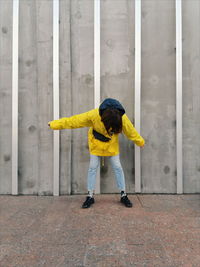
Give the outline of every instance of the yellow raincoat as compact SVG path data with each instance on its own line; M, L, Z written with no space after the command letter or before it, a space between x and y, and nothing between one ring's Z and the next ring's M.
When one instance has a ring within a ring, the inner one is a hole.
M119 154L119 145L118 134L113 134L112 136L108 135L108 134L99 114L99 109L97 108L84 113L72 116L67 118L63 118L49 122L50 128L54 130L69 129L79 128L86 127L90 127L88 133L88 139L90 154L98 156L114 156ZM145 140L138 133L129 119L125 113L122 117L122 130L124 134L138 146L142 146L145 144ZM110 141L106 142L101 141L95 138L93 134L93 129L99 133L111 139Z

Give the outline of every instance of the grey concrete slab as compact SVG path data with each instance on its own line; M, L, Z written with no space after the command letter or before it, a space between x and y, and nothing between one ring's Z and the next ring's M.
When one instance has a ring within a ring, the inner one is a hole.
M176 266L198 266L200 258L200 195L128 195L134 204L132 208L126 208L119 201L119 194L99 195L95 196L96 203L89 209L82 209L81 205L86 196L63 196L59 197L29 196L0 196L0 258L1 266L8 267L13 266L17 267L64 266L135 266L158 266L163 267Z
M142 1L142 87L141 122L142 132L146 140L146 146L141 155L142 165L142 192L147 193L176 193L176 147L175 143L176 131L176 115L175 110L176 96L175 77L176 79L175 70L175 6L174 1L156 1Z
M0 1L0 114L1 118L0 137L0 194L7 194L11 193L11 168L12 150L11 146L12 132L11 126L12 116L11 105L12 107L12 0L6 0L4 1Z
M37 50L36 17L36 7L34 1L20 1L19 8L20 15L19 18L19 97L19 133L18 166L18 186L19 194L38 194L38 186L39 160L38 162L39 153L38 138L40 129L38 123L38 107L37 74ZM45 99L43 99L44 103Z
M94 99L93 101L94 93L94 10L94 2L89 0L81 1L74 0L76 1L71 1L71 53L72 75L72 115L85 112L94 108ZM72 163L72 194L87 192L86 180L89 163L89 153L87 137L88 128L76 129L72 131L72 153L71 157Z
M71 83L71 70L72 72L71 65L71 25L70 23L71 19L70 0L62 0L58 3L60 3L60 39L59 37L60 45L59 58L60 62L59 66L60 70L60 117L66 117L71 116L72 110L72 106ZM60 131L60 190L60 194L70 194L71 192L71 130Z
M39 151L38 162L39 167L38 188L38 194L43 195L47 195L52 194L53 188L53 132L49 130L47 123L53 119L53 15L53 6L51 1L45 0L40 0L35 2L36 6L36 21L37 25L36 29L37 39L37 81L38 107L38 112L37 117L39 129L38 144Z
M200 50L199 46L200 40L200 36L199 31L196 30L196 26L199 24L200 8L200 1L183 1L183 177L184 193L193 193L200 192L200 166L199 157L200 149L199 145L200 133L199 114L200 108L200 93L199 89L200 83L199 73L200 63Z
M126 110L126 112L132 122L134 117L134 6L134 1L118 1L110 0L101 2L101 99L103 100L108 97L118 99L122 104ZM135 183L134 178L134 146L132 142L126 138L121 137L120 140L121 162L124 169L126 180L126 187L128 192L134 192ZM101 166L101 193L119 192L118 191L111 167L107 159L105 157L105 166Z

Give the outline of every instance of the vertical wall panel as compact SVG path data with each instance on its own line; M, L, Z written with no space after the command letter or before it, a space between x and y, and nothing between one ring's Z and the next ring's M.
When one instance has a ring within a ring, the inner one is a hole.
M136 2L135 0L135 126L138 132L141 134L141 130L140 132L141 126L141 0L137 0ZM140 148L136 144L135 147L135 192L140 193L141 191L141 152Z
M101 7L100 0L94 0L94 108L98 108L100 104L100 37L100 29L101 21L100 17L101 11ZM101 190L100 189L100 168L98 168L96 180L96 183L95 192L99 194Z
M13 0L2 0L0 3L0 119L1 123L0 132L0 194L11 194L11 190L12 174L12 164L11 160L12 156L12 149L11 145L12 135L12 131L11 127L12 123L12 112L11 108L12 104L12 8Z
M19 92L18 84L19 62L18 57L19 59L19 0L14 0L13 3L13 25L12 46L12 194L17 196L18 192L18 140L18 90Z
M71 116L71 104L72 100L71 95L71 47L70 42L71 44L70 25L71 18L70 9L70 0L60 0L60 60L60 117L64 117ZM60 132L60 137L61 135L60 142L60 194L71 194L71 130L65 130Z
M53 190L53 179L52 175L53 173L53 132L48 128L47 122L53 119L53 75L53 26L53 18L52 16L53 12L53 8L52 1L44 0L39 0L35 2L36 4L37 46L37 79L38 101L38 116L39 136L38 145L39 151L38 162L39 166L38 183L38 193L41 195L47 195L52 194Z
M177 193L183 193L183 179L182 152L183 154L182 147L182 0L176 0L176 149L177 153L176 158L177 158L176 162L177 166Z
M78 114L94 108L94 33L94 2L89 0L80 1L74 0L71 3L71 39L72 55L71 59L72 69L72 97L73 101L72 106L72 114ZM72 150L72 193L83 193L87 191L87 172L89 164L89 152L87 138L88 129L85 128L81 129L73 129Z
M38 103L37 80L37 65L36 20L36 9L34 1L20 1L19 39L19 165L18 169L19 189L20 194L38 194L38 175L39 171L38 156L38 135L39 131L38 124Z
M200 21L200 1L190 0L192 1L183 1L182 5L183 17L183 175L184 193L200 193L200 159L200 147L199 143L200 137L200 122L199 118L200 110L200 78L199 74L200 64L200 33L199 29Z
M94 81L94 107L97 108L99 107L100 103L100 37L100 24L101 18L100 20L101 9L100 0L95 0L94 3L94 76L95 74Z
M101 6L101 93L101 99L103 100L108 97L117 99L124 105L127 114L132 121L134 116L134 1L120 1L111 0L107 1L102 1ZM120 139L121 155L121 162L124 169L127 189L128 192L134 192L134 144L121 135ZM101 169L101 192L103 193L118 192L113 172L109 162L105 159L105 165Z
M175 138L176 116L175 112L176 94L175 79L176 75L175 62L175 43L176 39L175 30L175 5L174 1L150 1L144 0L142 3L142 108L142 131L147 142L145 149L142 154L142 192L147 193L165 193L169 192L176 193L176 153Z
M53 0L53 116L54 120L55 120L59 119L60 111L59 113L60 106L59 95L60 97L59 86L59 0ZM60 131L54 131L53 150L53 195L58 197L59 193L59 185L60 179L59 181L60 155Z

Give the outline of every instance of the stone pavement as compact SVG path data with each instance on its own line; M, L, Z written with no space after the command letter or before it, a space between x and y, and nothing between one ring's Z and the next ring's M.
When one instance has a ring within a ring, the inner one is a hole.
M168 267L185 266L189 267L200 266L200 195L128 195L134 204L133 208L125 208L119 201L119 196L115 194L95 196L96 203L89 209L79 208L86 196L62 196L58 197L24 196L0 196L0 267L38 267L42 266L53 267L90 266L94 267L127 266L159 266Z

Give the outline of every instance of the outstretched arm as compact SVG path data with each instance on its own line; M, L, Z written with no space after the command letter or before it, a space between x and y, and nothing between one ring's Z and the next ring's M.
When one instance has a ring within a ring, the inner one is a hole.
M137 145L141 147L144 147L145 143L145 141L141 135L140 137L140 135L136 130L132 123L129 119L125 113L122 117L122 123L123 125L122 129L123 133L127 136L127 138L131 140Z
M92 126L92 121L91 117L92 113L93 110L80 114L65 118L62 118L58 120L54 120L49 122L48 125L49 125L51 129L55 130L68 129L80 128L84 127L88 127Z

